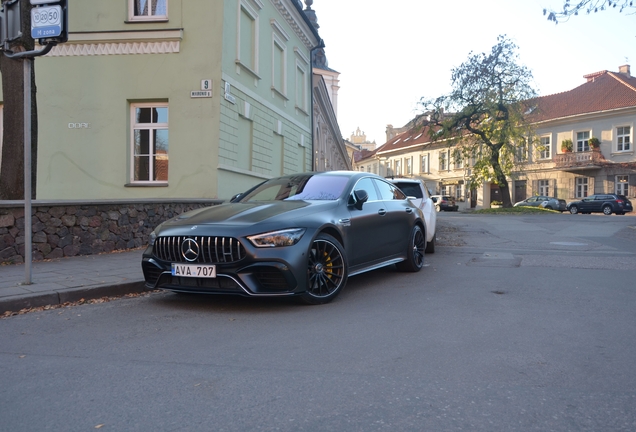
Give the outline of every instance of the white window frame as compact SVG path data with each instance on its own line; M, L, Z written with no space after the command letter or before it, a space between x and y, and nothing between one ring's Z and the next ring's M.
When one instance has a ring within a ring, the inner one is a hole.
M402 175L402 163L401 159L396 159L395 162L395 175L400 176Z
M129 178L130 184L141 185L166 185L169 180L152 180L154 176L154 165L149 162L149 180L135 180L135 130L165 130L169 131L169 111L168 112L168 122L164 123L137 123L136 116L136 110L139 108L165 108L169 109L169 103L156 102L158 103L130 103L131 126L130 135L130 155ZM149 158L151 159L156 155L155 153L149 154ZM169 149L167 155L169 162Z
M575 197L578 198L584 198L588 196L589 194L588 192L589 182L587 177L576 177L575 182L575 189L576 187L575 193Z
M544 196L551 196L549 192L550 192L550 180L544 179L538 181L538 194Z
M615 178L615 193L620 195L629 196L629 175L616 175Z
M295 49L296 55L296 71L295 75L296 79L296 83L295 90L296 88L295 107L306 115L309 115L308 100L309 78L309 61L299 50Z
M580 131L576 132L575 152L585 152L590 150L589 140L591 136L591 131ZM587 134L586 136L583 134ZM584 136L579 136L582 135Z
M421 173L430 173L429 155L427 154L421 156Z
M439 171L447 171L448 169L449 162L448 161L447 155L448 151L440 151L439 156Z
M540 139L540 146L542 147L540 151L539 152L539 159L543 160L547 160L552 159L552 153L551 148L552 150L551 139L551 135L547 135L545 136L541 136Z
M238 5L237 24L237 35L236 54L237 74L242 70L246 71L257 79L260 79L259 72L259 68L260 64L259 59L259 30L260 22L258 12L245 0L241 0ZM248 36L250 39L250 51L247 56L242 50L242 36L246 35L245 29L241 26L243 14L253 21L252 25L251 32Z
M629 125L623 125L615 127L616 137L616 152L630 152L633 150L632 145L633 141L632 137L633 131L633 126ZM629 132L626 134L624 132L624 128L629 128ZM623 133L619 134L619 129L623 129ZM625 138L627 138L627 142L625 142Z
M406 174L408 175L412 175L413 173L413 164L412 157L408 157L407 159L406 157Z
M135 15L134 12L135 3L141 0L129 0L129 21L168 21L168 6L169 0L156 0L158 4L161 2L165 4L165 14L152 14L150 6L148 9L148 14L144 15ZM153 0L146 0L147 5L151 4Z
M464 189L464 184L457 184L455 187L455 199L459 200L463 199Z
M282 27L276 20L272 19L271 21L271 25L273 29L272 38L272 89L287 101L287 43L290 39L288 35ZM276 71L276 65L277 61L276 54L277 49L281 54L280 72L281 76L277 76Z

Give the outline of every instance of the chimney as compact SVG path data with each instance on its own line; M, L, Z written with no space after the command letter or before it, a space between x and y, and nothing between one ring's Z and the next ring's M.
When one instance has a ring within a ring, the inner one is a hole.
M630 65L621 65L623 66L619 66L619 73L626 75L627 77L631 77L630 70Z

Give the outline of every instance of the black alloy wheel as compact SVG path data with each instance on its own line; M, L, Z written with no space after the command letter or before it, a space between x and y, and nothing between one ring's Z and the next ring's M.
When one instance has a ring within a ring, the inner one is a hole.
M332 301L346 285L348 275L347 264L344 249L338 241L330 235L324 234L319 234L312 244L308 253L307 284L307 291L300 297L303 301L309 304L322 304Z
M612 210L611 206L607 205L605 205L602 210L605 215L610 215L612 214Z
M409 240L406 260L396 264L398 270L408 272L418 272L424 266L424 257L426 246L426 239L423 231L419 225L413 227Z
M569 212L572 214L577 214L578 212L578 207L574 205L570 207Z

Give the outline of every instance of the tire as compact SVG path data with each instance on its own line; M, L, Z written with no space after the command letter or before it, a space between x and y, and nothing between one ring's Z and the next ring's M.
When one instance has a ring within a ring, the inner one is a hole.
M611 206L607 205L605 205L602 210L605 215L610 215L612 214L612 210Z
M420 226L416 225L413 228L409 237L409 240L407 248L407 256L406 260L396 264L399 271L408 272L416 272L420 271L424 264L424 257L426 246L426 240L425 235Z
M301 300L308 304L323 304L332 301L342 290L346 285L348 274L348 266L344 249L340 243L336 239L329 235L320 233L313 242L308 252L307 283L307 287L306 292L301 295Z
M440 212L441 210L440 206L438 205L436 205L435 208L436 212Z
M426 246L425 253L433 253L435 252L436 234L436 232L430 242L427 242Z
M549 205L545 207L545 209L552 210L553 210L552 206L549 206Z
M570 207L569 212L572 214L577 214L578 212L578 207L574 205Z

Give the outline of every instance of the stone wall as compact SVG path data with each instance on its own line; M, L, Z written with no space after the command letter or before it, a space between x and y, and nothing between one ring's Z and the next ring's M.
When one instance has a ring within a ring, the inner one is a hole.
M80 201L66 202L57 201L53 202L32 201L32 261L82 255L88 255L142 247L147 244L148 236L157 225L183 212L202 207L221 203L222 200L207 200L125 201L84 202ZM24 263L25 239L25 209L23 201L1 201L0 206L0 264L17 263Z

